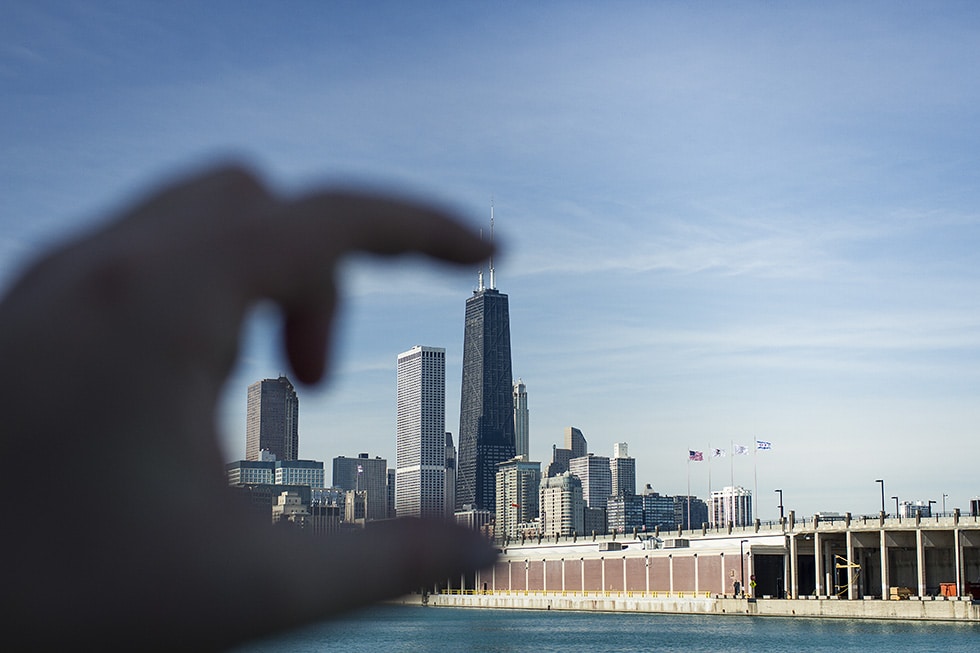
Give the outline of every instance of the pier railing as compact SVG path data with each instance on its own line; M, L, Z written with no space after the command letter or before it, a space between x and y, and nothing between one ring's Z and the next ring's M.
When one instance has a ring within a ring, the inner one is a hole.
M757 521L747 525L710 526L706 524L692 529L678 528L667 530L640 530L606 534L570 535L498 539L498 544L503 547L615 541L629 542L652 537L667 538L730 535L794 533L818 530L840 530L845 528L914 527L928 527L946 528L980 526L980 516L946 512L924 516L908 517L890 514L858 515L829 515L821 514L800 518L791 517L780 520Z

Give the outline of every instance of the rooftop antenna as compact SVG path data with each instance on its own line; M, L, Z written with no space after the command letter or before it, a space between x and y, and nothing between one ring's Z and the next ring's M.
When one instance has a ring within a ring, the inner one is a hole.
M484 291L484 278L482 264L479 270L478 280L478 292ZM483 230L481 227L480 232L480 239L482 242L483 236ZM492 263L491 265L491 271L492 269Z
M489 260L490 289L495 289L495 272L493 264L493 259L491 253ZM493 243L494 214L493 198L491 196L490 235L491 246Z

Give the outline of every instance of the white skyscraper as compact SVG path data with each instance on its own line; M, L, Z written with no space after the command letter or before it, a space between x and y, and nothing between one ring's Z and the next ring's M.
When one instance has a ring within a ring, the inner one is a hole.
M604 456L598 456L590 454L581 457L570 459L569 464L569 471L580 479L582 483L583 496L587 507L606 509L608 499L612 493L612 477L609 458Z
M521 378L514 383L513 397L514 401L515 441L516 456L529 456L529 413L526 387Z
M445 348L416 346L398 355L397 363L397 422L395 507L397 517L417 517L446 518L446 479L447 445L445 425Z

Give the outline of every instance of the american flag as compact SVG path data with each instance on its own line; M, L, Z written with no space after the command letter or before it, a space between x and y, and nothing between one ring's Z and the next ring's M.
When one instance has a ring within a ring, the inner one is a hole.
M689 450L689 460L694 461L703 461L703 452L699 451Z

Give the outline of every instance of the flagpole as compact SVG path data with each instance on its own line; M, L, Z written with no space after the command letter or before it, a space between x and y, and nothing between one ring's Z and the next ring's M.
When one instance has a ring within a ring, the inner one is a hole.
M735 452L733 439L730 442L730 475L731 491L730 495L731 509L729 521L734 525L736 513L735 509L734 478L734 462Z
M754 516L755 518L757 516L758 506L758 485L757 462L758 459L757 454L758 450L758 446L756 445L753 456L754 460L754 496L753 500L755 505Z
M709 522L714 522L717 528L717 522L714 516L714 507L712 497L711 472L711 460L713 456L712 453L713 451L710 446L710 442L707 450L708 460L708 484L709 488L708 495L710 509L711 513L709 516Z
M690 500L690 470L691 454L689 454L687 466L687 530L690 531L691 527Z

